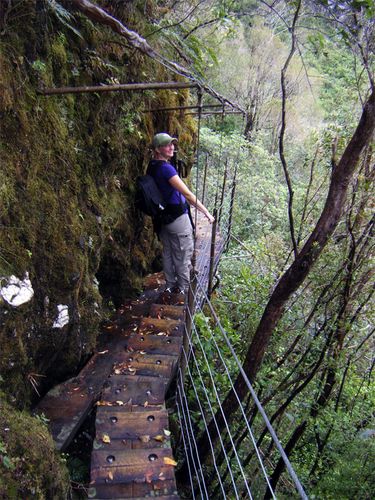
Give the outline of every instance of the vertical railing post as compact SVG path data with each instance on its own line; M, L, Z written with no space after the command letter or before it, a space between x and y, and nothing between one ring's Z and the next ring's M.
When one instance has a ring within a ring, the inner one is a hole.
M201 200L204 205L205 203L206 185L207 172L208 166L208 154L206 154L205 161L204 172L203 183Z
M197 285L197 273L194 268L191 272L190 284L188 293L187 302L187 306L185 322L185 330L183 340L183 349L185 353L181 358L180 367L182 378L182 380L185 380L186 367L190 358L191 349L192 325L195 308Z
M217 221L217 212L216 207L213 212L214 220L213 224L212 225L211 246L210 253L210 257L209 276L207 294L209 299L211 297L212 287L213 278L214 272L215 254L216 232L218 222Z
M233 209L235 196L236 182L236 172L234 179L233 177L231 196L230 202L229 217L227 234L225 246L225 251L229 250L228 249L231 235L232 220L233 214Z
M221 218L224 200L226 184L227 177L228 163L228 159L226 159L224 172L222 189L218 215L218 222L220 226L220 224Z

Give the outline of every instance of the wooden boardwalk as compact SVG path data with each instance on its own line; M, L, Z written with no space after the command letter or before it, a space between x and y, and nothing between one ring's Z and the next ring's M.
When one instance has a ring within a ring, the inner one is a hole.
M91 409L96 405L95 438L91 460L91 478L88 497L98 499L107 499L160 497L166 499L178 499L174 472L176 464L172 452L168 416L165 404L166 393L174 380L182 350L186 315L186 296L163 293L165 285L162 272L146 277L144 293L136 300L128 302L121 307L101 338L100 347L78 376L52 389L39 403L36 412L43 413L50 420L50 429L58 449L64 451L70 443ZM197 226L197 274L207 277L210 253L211 226L199 219ZM221 239L216 243L215 260L217 264L223 245Z

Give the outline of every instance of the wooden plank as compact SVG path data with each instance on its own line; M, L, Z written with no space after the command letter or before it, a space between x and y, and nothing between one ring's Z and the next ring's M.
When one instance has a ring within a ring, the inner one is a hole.
M182 336L184 331L184 322L177 320L166 319L150 318L143 318L140 323L138 329L138 333L141 335L147 334L162 335L162 334L170 336Z
M140 298L126 303L119 307L119 308L116 312L116 317L121 317L122 319L126 318L127 319L136 319L140 317L145 317L149 315L149 311L152 304L153 303L151 299L142 298L142 297Z
M119 445L118 440L136 440L144 444L149 443L155 447L165 446L170 442L169 433L169 421L168 412L164 410L151 411L140 413L134 413L124 412L117 408L99 407L97 411L95 427L96 427L96 439L102 448L111 449ZM103 442L103 435L109 436L110 443Z
M179 294L163 292L159 294L158 298L159 299L154 301L160 304L179 306L183 306L186 304L187 300L187 295L183 294Z
M129 352L140 351L145 352L148 354L165 354L170 356L173 355L180 355L182 344L182 338L178 337L171 337L151 335L142 335L134 334L124 339L124 346Z
M50 391L40 402L35 409L35 414L43 414L49 421L49 428L55 443L57 449L64 451L69 445L99 396L101 388L88 386L80 379L71 379L65 383L57 386Z
M108 387L104 388L101 398L102 401L112 402L121 401L125 406L125 404L134 406L139 405L146 407L150 405L160 405L164 403L164 398L168 381L167 380L153 377L141 376L133 375L135 376L117 375L116 376L110 377Z
M174 480L174 465L168 465L174 463L172 451L170 448L152 448L147 450L142 449L134 450L128 449L109 452L106 450L93 450L91 458L91 484L100 484L132 482L144 482L148 483L152 481L165 480Z
M161 271L162 272L150 274L145 277L143 281L143 287L146 289L155 288L153 289L158 289L163 285L165 285L165 280L164 273Z
M145 441L146 437L148 439L148 435L144 435L137 439L126 438L122 439L111 439L111 443L107 444L102 441L105 434L100 435L98 440L95 439L93 443L93 450L105 449L109 452L121 450L132 449L134 450L139 449L164 448L170 447L170 442L160 442L158 436L159 435L155 435L158 439L152 438L149 440Z
M116 361L120 362L124 362L134 364L135 368L139 364L152 364L154 363L158 365L175 365L178 360L178 356L174 355L156 354L150 354L143 351L139 351L129 352L124 349L118 353L116 357Z
M130 356L128 352L123 352L116 357L116 362L114 363L112 373L118 375L139 375L159 377L165 377L168 381L171 379L175 369L178 356L149 355L145 354L144 355L138 354L134 356Z
M185 320L186 313L186 309L182 306L178 306L163 304L155 304L155 303L151 305L149 312L149 316L152 318L165 319L171 319L183 321Z
M174 480L169 480L159 481L161 480L150 483L129 483L107 484L96 484L88 489L88 499L126 499L131 498L135 500L138 498L151 497L160 498L166 500L178 500L176 485Z

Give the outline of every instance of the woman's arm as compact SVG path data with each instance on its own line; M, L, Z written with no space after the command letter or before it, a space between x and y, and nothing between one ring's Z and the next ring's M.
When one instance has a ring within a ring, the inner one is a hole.
M169 183L184 196L189 203L195 207L206 216L210 223L214 222L214 217L210 214L206 207L202 204L181 179L177 174L169 179Z

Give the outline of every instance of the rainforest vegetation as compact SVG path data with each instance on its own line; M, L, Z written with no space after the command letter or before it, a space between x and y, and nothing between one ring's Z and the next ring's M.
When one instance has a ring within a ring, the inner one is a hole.
M55 451L43 418L32 416L32 407L49 388L77 373L94 351L101 325L126 298L137 296L146 273L160 271L160 246L149 221L134 209L135 181L148 162L150 139L155 132L167 131L179 137L179 153L191 174L188 181L194 189L195 175L207 161L207 203L213 203L218 178L225 164L236 165L237 179L231 238L220 264L212 301L231 339L237 354L310 499L369 499L375 496L374 271L374 139L375 117L374 70L375 29L373 0L275 0L163 0L97 0L93 3L130 31L118 31L83 0L0 0L0 498L71 498L71 480L81 481L77 463ZM196 117L180 111L145 113L146 109L195 105L196 94L188 89L53 95L43 95L44 88L172 81L198 81L204 90L204 102L218 104L213 97L222 96L246 113L202 116L199 130ZM267 458L272 465L271 480L281 498L290 498L282 463L269 447ZM224 376L218 376L226 417L236 426L239 422L231 391ZM198 318L204 348L211 353L207 334L212 319L209 310ZM251 403L247 414L264 449L269 446ZM240 398L247 399L247 391L239 377L235 383ZM202 461L206 454L204 432L201 441Z

